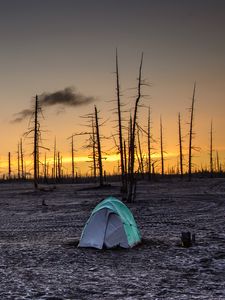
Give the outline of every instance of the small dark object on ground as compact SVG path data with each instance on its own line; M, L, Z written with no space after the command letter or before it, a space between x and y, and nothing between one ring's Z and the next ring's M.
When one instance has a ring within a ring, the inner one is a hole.
M63 246L68 247L77 247L79 243L79 239L77 238L71 238L69 239L70 238L66 239L67 240L63 241Z
M48 206L45 201L45 199L43 199L42 202L42 206Z
M186 248L190 247L195 244L195 234L191 234L191 232L182 232L181 235L181 243L182 247L186 247Z
M39 187L38 191L39 190L41 192L54 192L52 191L56 189L56 187L54 186L52 187Z

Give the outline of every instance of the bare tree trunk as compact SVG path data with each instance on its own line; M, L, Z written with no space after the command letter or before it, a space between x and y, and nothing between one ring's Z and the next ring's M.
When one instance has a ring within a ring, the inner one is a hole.
M180 169L180 173L182 179L183 176L183 154L182 141L183 143L182 137L181 122L180 112L178 115L178 119L179 135L179 155Z
M99 172L99 176L100 186L103 186L103 172L102 161L101 150L101 146L99 130L98 116L98 112L96 106L95 107L95 117L96 133L97 144L98 156L98 162Z
M61 177L63 180L64 175L63 168L63 157L61 154L60 159L60 171Z
M132 116L130 116L130 118L128 126L128 172L129 178L130 180L131 166L131 143L132 127Z
M138 164L138 171L137 171L139 175L141 172L141 161L139 155L137 147L136 149L135 147L136 151L136 157Z
M39 180L40 176L40 159L39 144L39 139L38 141L38 149L37 164L37 177ZM39 138L39 136L37 137Z
M147 134L148 150L148 175L150 181L152 177L152 168L151 151L151 113L150 108L149 106L148 115L148 129Z
M23 148L22 137L20 140L20 152L21 166L21 172L22 178L26 177L24 175L24 159Z
M128 173L127 164L127 155L126 146L126 142L124 139L124 168L125 174L124 172L124 177L125 191L127 191L127 171Z
M94 179L96 179L96 173L97 175L96 168L96 141L95 128L93 118L92 119L92 149L93 165L93 171Z
M192 153L193 145L192 147L193 137L193 124L194 110L195 98L196 82L194 85L192 100L192 103L190 111L191 112L190 117L190 121L189 138L189 154L188 173L189 181L191 181L192 173Z
M26 161L24 161L24 179L26 179L27 174L26 176L27 172L26 169L27 171L26 165Z
M118 119L119 133L119 142L120 160L121 170L122 188L123 192L126 192L126 188L124 174L125 173L124 168L124 156L123 145L122 126L121 108L120 93L119 75L118 64L118 60L117 49L116 51L116 82L117 100Z
M26 136L30 136L28 135L32 134L33 144L33 171L34 169L33 180L35 189L39 188L38 187L39 169L39 151L40 147L49 150L49 149L40 146L41 136L40 124L39 117L40 113L42 113L41 107L39 103L38 96L37 94L35 97L34 110L32 114L32 125L26 133L23 134ZM23 166L23 155L22 140L21 142L21 160ZM26 175L26 170L25 173Z
M160 115L160 143L161 159L161 173L163 177L164 175L164 157L163 142L163 134L162 123L162 119Z
M8 179L11 179L11 154L12 153L8 152Z
M56 179L57 177L57 160L56 145L56 139L55 137L54 143L54 147L53 162L53 178Z
M34 157L34 186L37 190L38 186L38 163L39 157L38 152L38 142L39 138L38 129L39 131L38 124L38 112L39 108L38 97L36 94L35 104L34 121L34 149L33 153Z
M58 152L57 162L58 172L58 178L61 179L61 167L60 156L60 152Z
M72 163L72 180L74 184L75 178L75 171L74 156L74 136L72 135L71 145L71 149Z
M130 137L130 166L129 183L128 198L128 202L132 202L133 200L134 177L134 173L135 153L135 140L136 130L137 116L139 103L141 96L142 76L143 52L142 54L139 70L138 85L137 92L137 96L135 104L133 122L132 120L132 125Z
M210 175L212 178L213 174L213 124L211 120L210 133Z
M218 151L216 151L216 160L217 172L219 172L220 174L221 170L221 164L220 163Z
M49 163L48 161L46 167L46 172L47 174L46 175L48 179L50 175L49 174Z
M18 175L18 179L20 179L20 143L18 143L18 147L17 158L17 163Z
M138 128L137 135L138 142L139 156L139 165L140 171L142 175L143 178L144 175L144 166L143 157L141 145L140 136L140 131Z
M46 152L45 154L44 167L44 178L46 182L47 179L47 165Z

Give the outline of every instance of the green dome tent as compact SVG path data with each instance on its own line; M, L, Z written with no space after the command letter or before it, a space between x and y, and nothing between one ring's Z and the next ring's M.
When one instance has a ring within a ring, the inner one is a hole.
M111 248L119 246L124 248L128 248L132 247L137 244L141 241L141 236L140 234L133 216L131 212L126 205L119 200L115 198L110 196L98 204L92 212L83 230L78 247L92 247L100 249L104 247Z

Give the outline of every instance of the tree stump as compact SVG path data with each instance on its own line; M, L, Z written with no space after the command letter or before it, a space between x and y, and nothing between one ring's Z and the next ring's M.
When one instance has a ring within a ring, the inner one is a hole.
M181 235L181 241L182 247L183 247L187 248L192 246L193 244L194 242L195 244L195 234L192 235L192 237L190 232L182 232Z

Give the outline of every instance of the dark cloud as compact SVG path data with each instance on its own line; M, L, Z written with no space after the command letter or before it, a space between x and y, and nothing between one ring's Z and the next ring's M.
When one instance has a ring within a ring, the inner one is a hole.
M75 91L74 88L68 87L63 90L57 91L53 93L43 93L40 97L40 104L43 106L52 106L56 105L71 106L78 106L87 104L95 100L94 99L93 97L87 97Z
M59 105L62 107L71 106L69 107L74 107L78 106L85 105L95 100L95 98L90 96L90 97L85 96L80 93L76 92L74 88L70 87L68 87L63 90L60 90L53 93L44 93L39 96L39 102L42 108L43 107L49 107ZM29 109L25 109L20 112L15 114L15 119L12 121L13 123L20 122L28 117L32 116L33 110Z
M12 120L12 123L17 123L22 121L26 118L30 117L32 115L33 111L29 109L25 109L20 112L15 114L15 119Z

